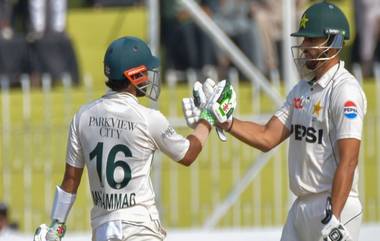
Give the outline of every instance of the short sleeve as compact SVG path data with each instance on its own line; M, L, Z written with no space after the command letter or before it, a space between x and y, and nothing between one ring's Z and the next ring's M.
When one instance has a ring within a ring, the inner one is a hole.
M68 136L67 146L66 159L66 163L72 166L79 168L83 168L85 164L82 147L80 143L79 132L79 119L77 113L73 118L70 124Z
M331 115L333 118L332 122L333 122L336 133L336 140L348 138L353 138L361 140L363 125L364 117L366 113L367 103L365 95L362 90L359 84L352 81L356 81L357 80L351 80L347 83L343 83L340 87L332 91L336 91L333 95L332 101L331 105L333 106Z
M183 159L185 155L188 150L190 145L189 140L185 138L181 135L177 134L174 128L170 126L168 120L158 111L153 111L149 118L148 123L148 129L158 149L160 150L172 159L176 161L179 161Z
M293 102L296 101L293 96L294 96L295 87L293 90L289 92L288 96L287 96L286 100L282 106L275 112L274 116L276 116L282 123L284 125L289 129L287 130L291 130L291 120L293 108ZM299 101L301 105L301 100L299 100Z

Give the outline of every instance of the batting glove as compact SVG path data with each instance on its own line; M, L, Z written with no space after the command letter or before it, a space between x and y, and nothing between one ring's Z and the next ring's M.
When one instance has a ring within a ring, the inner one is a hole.
M232 116L237 104L236 99L236 94L232 86L229 81L223 80L216 85L213 95L210 99L207 105L207 110L214 116L215 120L219 123L224 123L228 121L232 121Z
M200 105L204 107L206 107L207 104L212 97L214 93L217 86L215 82L211 78L207 78L205 82L202 87L202 89L205 95L206 100L202 101L200 101ZM216 126L216 132L218 136L221 141L226 142L227 140L227 138L222 128ZM202 116L202 119L209 119L213 121L215 124L215 119L210 111L205 111ZM194 97L196 93L193 93Z
M214 91L215 82L211 79L207 79L203 84L198 81L195 82L193 86L193 97L187 98L182 98L182 107L184 115L186 122L189 127L194 129L196 125L200 118L205 119L211 124L209 125L214 125L215 123L214 119L212 115L208 115L204 113L201 118L201 113L206 107L208 101L212 95Z
M327 200L327 205L325 213L325 218L320 222L325 225L321 231L323 241L353 241L348 231L344 226L335 216L332 212L331 205L331 200L330 196Z
M46 235L49 229L49 227L45 224L41 224L36 230L35 232L33 241L46 241Z
M63 223L58 223L57 221L53 221L53 222L49 228L46 224L41 224L36 230L34 236L34 241L62 241L60 240L64 237L66 230L66 225Z
M193 98L184 98L182 102L185 117L188 127L195 128L196 123L201 119L205 120L211 125L216 125L216 119L214 114L207 107L210 101L215 94L215 92L220 84L216 85L215 81L208 77L205 82L202 84L198 81L194 83L193 90ZM222 128L216 127L216 131L218 136L221 141L226 141L227 139Z
M194 129L196 125L199 120L200 115L201 111L194 103L194 99L192 98L183 98L182 101L182 107L185 119L187 124L190 128Z
M195 105L201 109L205 109L208 102L212 96L214 92L214 89L216 85L215 81L210 78L207 78L205 82L202 84L198 81L194 83L193 90L193 96Z

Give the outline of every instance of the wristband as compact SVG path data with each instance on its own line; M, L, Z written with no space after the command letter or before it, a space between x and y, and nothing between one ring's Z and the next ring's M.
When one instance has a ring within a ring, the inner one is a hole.
M56 190L55 197L51 215L51 220L56 220L60 223L65 223L66 220L71 208L73 205L76 198L76 194L74 194L66 192L58 186L57 185Z

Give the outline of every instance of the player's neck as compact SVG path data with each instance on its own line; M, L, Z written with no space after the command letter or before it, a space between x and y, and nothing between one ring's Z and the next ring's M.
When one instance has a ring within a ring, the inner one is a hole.
M339 57L336 57L332 59L327 61L326 63L322 63L322 66L315 71L315 80L319 80L324 74L334 66L339 63L340 60Z
M128 86L125 90L125 92L127 92L134 96L137 96L137 92L136 87L135 87L131 84L129 85Z

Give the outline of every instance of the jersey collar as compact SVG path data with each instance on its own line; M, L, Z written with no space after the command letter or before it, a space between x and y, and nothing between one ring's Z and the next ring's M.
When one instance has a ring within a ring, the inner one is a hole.
M124 98L127 99L132 100L137 103L138 103L138 101L137 97L128 92L119 92L110 90L106 92L105 96L108 97Z
M335 76L337 72L338 71L343 68L344 68L344 61L341 61L335 65L328 70L317 82L317 84L321 86L323 88L325 88Z

